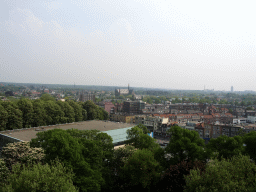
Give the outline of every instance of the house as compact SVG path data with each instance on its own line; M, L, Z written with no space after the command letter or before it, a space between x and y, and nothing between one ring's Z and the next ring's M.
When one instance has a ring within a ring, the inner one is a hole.
M110 113L114 113L115 111L115 105L111 102L105 102L104 104L104 108L110 115Z

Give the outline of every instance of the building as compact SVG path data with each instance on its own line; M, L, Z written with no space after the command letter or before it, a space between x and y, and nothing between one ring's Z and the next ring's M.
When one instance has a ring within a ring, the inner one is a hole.
M141 101L125 101L123 104L123 110L125 113L132 114L141 114L143 109L145 109L145 102Z
M82 92L81 94L80 92L79 101L80 101L84 102L89 100L93 100L91 101L95 102L95 95L90 93Z
M110 114L110 121L120 122L127 123L132 123L130 124L134 123L135 119L135 116L131 115L124 114L120 113L116 113L114 114Z
M204 123L200 123L196 124L196 125L194 130L197 131L200 137L200 138L204 138L205 132Z
M135 118L135 124L142 124L146 126L149 130L149 131L154 132L166 132L167 127L169 120L168 118L157 116L152 116L140 115L136 115Z
M235 91L234 90L232 85L231 88L231 92Z
M102 101L98 103L96 103L96 104L101 107L105 110L110 114L114 113L115 111L115 105L111 102L106 102Z
M46 126L40 127L26 128L22 129L10 130L0 131L0 149L6 145L8 143L18 142L25 141L31 141L31 139L33 139L37 137L36 135L38 132L50 130L55 128L65 130L75 128L73 129L84 130L98 130L101 132L106 133L112 137L114 146L122 145L127 139L127 132L125 132L135 126L134 124L119 123L106 121L101 121L94 120L90 121L78 122L60 125Z
M247 116L247 122L252 123L254 124L256 121L256 116Z
M104 109L110 114L115 112L115 105L111 102L105 102L104 105Z
M158 131L161 132L165 132L167 128L167 125L169 120L168 118L164 118L159 116L146 116L145 121L144 119L144 124L142 125L145 125L151 133L152 132ZM136 123L136 120L135 121Z
M195 130L196 124L199 122L187 122L185 128L186 129L191 130L191 131Z
M135 94L133 90L129 88L129 83L128 85L128 89L115 89L115 96L126 95L134 95Z
M143 124L144 125L146 119L146 115L136 115L135 118L135 124Z

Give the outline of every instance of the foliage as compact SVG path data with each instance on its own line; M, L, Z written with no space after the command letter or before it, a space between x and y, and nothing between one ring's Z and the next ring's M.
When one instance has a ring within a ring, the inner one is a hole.
M57 103L61 108L64 113L64 117L62 117L63 121L61 122L66 123L71 123L75 121L75 113L73 107L70 106L68 102L57 101Z
M32 102L33 104L33 121L32 126L35 127L47 125L46 124L47 115L46 112L44 108L44 102L41 100L36 100Z
M245 149L244 152L244 154L249 155L255 162L256 158L256 132L254 131L249 133L245 135L244 135L243 139L243 143L246 145L244 149Z
M10 173L10 171L6 165L5 161L2 159L0 159L0 188L3 186L7 179Z
M192 162L197 159L198 160L206 161L209 152L204 150L205 144L204 140L200 138L198 133L196 131L192 131L185 129L183 129L177 126L173 126L167 131L171 134L170 140L165 150L166 154L170 154L172 157L170 163L171 164L176 164L182 161L187 159Z
M184 176L190 174L190 170L194 169L198 169L201 171L201 175L205 170L205 163L204 163L200 161L188 162L183 160L183 161L179 163L176 165L172 165L165 171L157 185L155 190L153 191L178 191L182 192L184 187L185 187L186 183Z
M64 102L60 101L56 101L52 96L48 94L44 94L43 98L32 101L23 98L16 101L0 102L0 130L10 130L23 128L36 127L40 126L67 123L89 120L99 119L100 120L105 120L109 119L109 115L107 111L100 107L96 105L91 101L85 102L86 103L81 102L69 101Z
M142 129L144 134L150 133L150 132L145 125L141 124L137 124L139 125L135 126L141 129Z
M33 114L33 106L31 101L27 99L20 99L17 103L17 104L19 108L22 112L23 116L23 128L30 127L31 127Z
M127 130L127 144L131 144L132 145L136 148L141 149L150 149L150 150L154 148L159 146L155 141L155 139L146 134L149 132L146 127L142 125L139 125Z
M22 128L22 112L14 102L3 102L1 103L3 107L4 107L8 114L8 119L6 125L6 129L11 130L15 129L19 129Z
M97 119L102 120L106 120L110 117L108 117L108 113L102 108L93 103L94 102L90 100L88 101L87 101L82 104L82 107L85 111L86 109L87 115L87 119L90 120Z
M46 121L47 125L49 125L60 124L61 122L64 123L64 113L61 108L57 103L50 100L44 103L44 107L47 114L47 118Z
M0 131L6 130L6 125L8 121L8 113L1 104L0 102Z
M54 97L47 93L43 93L41 97L39 98L43 101L53 101L53 102L57 100L54 98Z
M83 130L71 129L66 131L73 137L78 138L80 139L80 143L85 146L88 150L85 155L90 157L87 162L92 162L89 164L96 164L97 166L98 167L93 170L97 169L101 169L104 179L106 179L110 177L110 162L112 162L114 147L112 138L107 134L101 132L97 130ZM97 149L93 149L91 144L93 143ZM93 158L97 158L98 159L93 159ZM89 142L86 140L90 140Z
M229 137L225 135L222 135L215 139L211 139L209 143L206 145L207 149L213 152L218 152L219 154L217 158L220 160L222 155L225 159L229 158L233 157L233 156L243 152L244 149L243 144L243 140L241 136L239 136Z
M140 150L138 150L132 155L131 155L125 163L124 167L122 169L122 177L124 181L130 181L126 183L126 187L133 186L140 186L143 188L147 188L158 180L160 176L160 167L158 162L154 159L154 155L151 151L144 149Z
M31 192L50 191L48 192L62 191L73 192L78 191L73 184L72 180L74 177L72 170L64 167L60 162L56 161L51 163L51 165L47 164L43 165L41 163L35 164L31 164L31 166L26 167L19 164L14 165L12 169L12 174L10 174L7 180L7 184L3 187L1 191L16 192L25 192L29 191Z
M75 174L74 184L79 187L81 191L100 191L101 186L104 182L101 172L103 155L103 151L96 140L90 140L83 137L81 138L71 136L67 131L59 129L54 129L43 132L37 133L37 139L32 139L31 144L33 146L42 147L45 151L46 157L46 161L48 162L58 157L62 163L63 162L66 167L72 168Z
M126 133L127 131L127 138L129 141L129 143L133 143L141 134L144 134L142 129L138 128L140 127L134 126L136 127L132 127L132 128L127 130Z
M80 105L77 103L73 101L68 101L69 105L72 107L73 107L75 115L75 120L76 122L84 120L83 119L82 109L81 105Z
M15 143L8 143L4 148L3 146L1 154L3 159L6 163L6 165L10 170L12 166L13 165L17 163L25 164L34 162L36 163L45 161L44 160L44 156L45 158L44 152L42 148L31 148L29 142L17 142Z
M113 154L113 158L111 162L111 167L115 170L111 170L116 174L119 175L120 173L121 167L123 167L126 161L136 150L134 146L130 145L126 145L126 146L119 148L115 150L114 150Z
M167 158L166 159L165 149L159 146L160 147L155 147L152 151L154 155L154 158L158 161L161 166L161 167L163 170L163 171L169 167L169 164Z
M217 191L221 192L232 191L255 191L256 183L255 175L256 171L256 165L250 161L249 156L242 156L240 153L238 156L234 156L230 159L223 159L220 161L216 158L210 163L206 167L205 173L201 174L199 170L191 170L189 175L185 176L186 186L184 191L188 192L201 191L199 192Z

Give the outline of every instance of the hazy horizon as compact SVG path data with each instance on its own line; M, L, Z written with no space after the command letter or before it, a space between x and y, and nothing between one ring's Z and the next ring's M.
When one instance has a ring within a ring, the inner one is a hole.
M216 1L212 2L200 1L182 1L132 0L128 1L118 0L100 0L90 1L76 0L66 1L40 0L36 1L28 0L24 2L17 0L2 0L0 4L0 82L34 83L45 84L68 84L110 86L125 87L129 84L134 87L186 90L198 90L209 89L230 91L232 85L235 91L251 90L256 91L254 62L256 64L255 45L256 41L254 19L256 15L253 1Z

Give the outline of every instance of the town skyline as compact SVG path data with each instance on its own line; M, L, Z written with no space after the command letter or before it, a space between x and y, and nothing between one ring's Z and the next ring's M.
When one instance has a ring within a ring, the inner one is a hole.
M201 89L196 90L194 89L185 89L179 88L181 89L170 88L164 87L166 88L152 87L148 87L134 86L130 86L130 88L134 88L151 89L155 89L170 90L193 91L205 91L226 92L256 92L256 91L252 90L237 90L233 87L235 86L230 86L229 89L221 90L216 90L213 88L207 88L207 86L203 85L205 86ZM90 84L92 85L80 84L75 84L77 83L69 84L64 84L46 83L35 83L27 82L23 83L19 82L0 82L1 85L1 83L10 84L27 84L44 85L61 85L66 86L64 85L70 86L74 86L75 89L75 86L97 86L108 87L123 88L127 87L127 85L131 85L130 84L129 82L125 87L125 85L98 85Z

